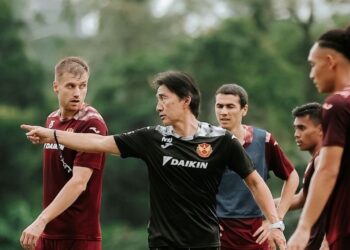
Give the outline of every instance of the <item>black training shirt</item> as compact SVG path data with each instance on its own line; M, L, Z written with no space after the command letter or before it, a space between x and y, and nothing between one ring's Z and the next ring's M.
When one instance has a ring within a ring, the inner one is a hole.
M216 195L223 171L227 167L235 171L243 178L250 174L254 169L250 160L238 140L223 129L211 125L207 123L199 123L199 128L194 136L187 138L181 138L173 130L172 126L165 127L161 126L149 127L114 136L122 157L133 157L142 159L146 162L149 174L150 198L150 220L148 228L150 247L160 247L169 246L183 248L216 247L220 245L218 224L215 210L216 206Z

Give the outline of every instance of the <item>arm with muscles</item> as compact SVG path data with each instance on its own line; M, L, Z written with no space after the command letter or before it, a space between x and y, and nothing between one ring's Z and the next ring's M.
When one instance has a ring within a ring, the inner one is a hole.
M264 181L261 177L257 172L258 171L254 171L247 176L244 180L246 184L250 190L256 202L259 206L270 223L274 224L280 221L274 203L272 195L269 189ZM271 231L273 241L278 245L280 249L286 249L286 241L284 236L282 230L276 228L272 228ZM267 239L269 235L268 231L262 231L257 239L257 243L261 244ZM258 234L257 232L253 235L255 236Z
M289 208L294 200L294 195L299 183L299 177L295 169L290 173L290 174L288 178L284 183L282 188L280 200L277 206L277 210L280 221L281 219L282 221Z
M277 212L280 220L283 221L283 219L294 199L295 192L298 186L299 182L299 177L295 169L289 174L289 175L287 180L285 180L282 188L281 195L281 196L278 203L275 202L277 208ZM263 230L264 231L270 230L270 224L265 221L264 221L261 227L256 231L254 235L262 234ZM273 235L270 235L269 239L268 240L270 248L271 249L275 249L276 247L274 242Z
M289 211L294 210L301 209L304 205L306 198L304 195L303 189L302 188L299 192L292 197L292 200L290 204ZM274 201L277 207L280 202L280 198L275 198Z
M85 189L88 182L93 172L93 170L89 168L83 167L74 166L72 178L66 183L49 206L46 207L32 224L27 227L22 233L20 240L20 242L23 248L31 247L30 249L34 248L39 237L48 223L55 218L65 211L67 208L71 206Z
M119 149L115 142L113 136L106 136L90 133L75 133L58 130L55 132L59 143L71 149L82 152L102 152L120 155ZM38 126L25 125L21 125L21 128L28 131L26 134L28 139L34 144L53 143L55 142L54 135L55 130L42 127Z
M309 239L311 228L319 217L327 202L335 185L339 171L341 159L343 152L343 148L338 146L329 146L321 148L319 159L319 166L315 172L310 184L309 190L303 210L296 230L288 242L288 249L295 250L304 249Z

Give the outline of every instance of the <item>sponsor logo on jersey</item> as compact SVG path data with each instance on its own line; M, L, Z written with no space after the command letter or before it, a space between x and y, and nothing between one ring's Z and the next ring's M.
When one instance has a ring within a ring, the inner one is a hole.
M44 149L56 149L57 151L57 144L55 143L45 143L44 145ZM59 144L61 150L65 149L64 148L64 145Z
M210 156L212 152L212 148L210 144L204 143L200 143L202 144L198 144L196 151L199 156L205 158L206 158Z
M49 126L47 127L51 129L53 126L55 122L54 120L51 120Z
M328 110L332 108L334 106L332 104L324 103L323 106L324 109Z
M69 128L65 130L68 132L74 132L74 129L73 128Z
M164 149L170 146L173 146L172 141L173 138L170 138L162 137L162 143L166 143L164 144L163 144L160 146Z
M93 131L95 132L93 133L100 134L100 131L95 127L90 127L89 129Z
M170 166L177 166L182 167L197 168L206 169L208 165L208 162L203 162L186 160L182 160L174 158L170 156L163 156L163 166L164 166L169 163Z

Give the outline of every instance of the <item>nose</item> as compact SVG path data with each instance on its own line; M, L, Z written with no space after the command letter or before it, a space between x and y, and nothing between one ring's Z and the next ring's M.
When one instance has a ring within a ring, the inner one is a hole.
M79 87L75 87L74 90L73 94L74 96L75 97L79 97L80 95L80 91Z
M162 111L163 109L163 107L160 101L157 101L156 110L158 112Z
M227 115L228 111L227 113L227 109L228 108L224 107L220 109L219 108L219 113L222 115Z
M298 130L295 130L294 135L295 138L299 138L300 136L300 134Z
M309 78L312 80L314 80L314 74L313 69L311 69L309 74Z

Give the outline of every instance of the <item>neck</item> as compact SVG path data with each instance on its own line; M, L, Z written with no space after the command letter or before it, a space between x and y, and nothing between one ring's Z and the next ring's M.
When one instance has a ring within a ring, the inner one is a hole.
M173 124L174 131L180 136L183 137L193 136L197 131L199 122L193 114L192 114L187 117L186 117L182 120L179 121L175 124Z
M230 130L231 133L237 137L237 138L241 143L242 145L244 142L245 134L246 134L244 126L241 124L240 124L236 126L231 129Z
M349 86L350 86L350 65L347 67L345 67L341 69L340 68L337 74L337 78L335 80L335 87L334 92L343 90L345 88Z
M322 146L322 142L319 142L314 148L309 151L312 156L313 156L320 151L320 150Z
M63 120L68 120L72 119L77 112L75 111L68 111L61 108L60 109L60 119Z

